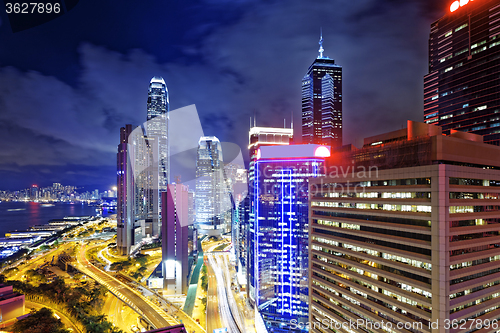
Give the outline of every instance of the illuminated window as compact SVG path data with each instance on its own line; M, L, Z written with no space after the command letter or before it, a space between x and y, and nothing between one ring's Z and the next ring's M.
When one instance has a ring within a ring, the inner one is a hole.
M468 23L466 23L462 25L455 29L455 32L457 32L464 28L468 26Z

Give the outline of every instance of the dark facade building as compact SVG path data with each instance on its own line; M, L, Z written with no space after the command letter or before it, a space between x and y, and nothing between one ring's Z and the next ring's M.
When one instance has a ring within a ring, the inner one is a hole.
M444 134L449 134L452 129L483 135L486 143L500 145L500 78L498 74L500 70L500 2L496 0L488 0L474 1L462 0L453 2L448 13L431 25L429 44L429 72L424 79L424 122L441 126Z
M188 187L182 184L168 184L167 191L162 193L162 251L163 277L164 281L163 286L165 294L187 294L188 283L188 279L191 269L189 259L190 254L189 247L190 236L189 213L189 194Z
M134 227L135 215L133 206L134 188L133 177L129 176L132 172L132 162L130 159L128 147L128 139L133 130L132 125L128 124L120 129L120 144L118 145L117 162L117 250L120 255L128 255L130 248L134 243Z
M319 55L309 68L307 73L302 80L302 144L318 144L327 145L333 147L338 147L342 145L342 67L336 64L334 60L327 57L323 56L323 40L321 35L320 42Z
M448 136L442 135L441 127L408 121L408 128L365 139L363 149L348 149L333 153L326 163L328 176L310 179L309 270L309 296L310 332L474 332L495 332L499 329L487 325L500 319L499 285L500 281L500 253L498 247L500 239L500 147L482 143L482 136L454 131ZM467 327L453 324L468 322ZM342 326L352 321L355 326ZM324 330L325 324L333 329Z

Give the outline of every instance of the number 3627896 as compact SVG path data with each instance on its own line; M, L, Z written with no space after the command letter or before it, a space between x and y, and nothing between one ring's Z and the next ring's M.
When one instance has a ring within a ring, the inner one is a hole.
M19 3L15 2L13 3L6 3L6 14L33 14L35 13L42 14L60 13L61 9L61 4L56 2L57 3Z

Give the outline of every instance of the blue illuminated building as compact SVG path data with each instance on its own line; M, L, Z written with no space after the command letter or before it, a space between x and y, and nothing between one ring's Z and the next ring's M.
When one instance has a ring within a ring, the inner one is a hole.
M251 287L254 291L255 305L266 326L268 332L292 332L296 322L308 322L308 178L324 175L324 158L330 155L329 147L312 144L306 145L272 146L261 146L257 153L252 197L254 218L251 223L249 235L250 250L254 256L254 263L251 268Z

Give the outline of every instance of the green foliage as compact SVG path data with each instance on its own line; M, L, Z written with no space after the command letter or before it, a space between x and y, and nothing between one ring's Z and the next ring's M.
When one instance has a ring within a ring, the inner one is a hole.
M201 285L202 289L206 292L208 289L208 284L207 269L206 265L203 265L201 272L202 273L201 278Z
M55 318L51 309L43 308L37 311L32 310L29 316L17 322L10 328L12 332L19 333L41 333L45 332L58 333L69 333L69 330L65 329L63 324L60 319Z
M106 320L105 316L101 315L101 311L103 306L107 289L103 286L93 282L84 282L73 288L65 284L64 279L58 279L49 284L43 283L37 288L28 283L24 283L19 281L9 281L13 286L16 291L29 295L36 295L41 296L66 307L67 310L83 324L88 332L93 333L120 333L121 331L114 328L112 324ZM46 330L45 332L55 332L59 333L59 331Z
M73 279L78 280L82 280L80 279L84 276L83 275L82 273L76 273L75 275L74 273Z
M47 280L45 276L39 273L35 270L33 269L29 269L31 270L26 271L26 276L28 280L37 283L45 283Z
M141 249L144 250L156 248L162 247L160 246L162 245L161 240L159 241L154 243L148 244L143 245Z
M207 302L207 297L205 297L201 299L202 304L204 305L204 309L206 310Z
M42 245L41 247L40 245L40 250L43 251L49 250L51 248L47 245Z
M111 264L110 269L114 271L121 271L127 269L132 265L132 261L128 260L123 260L125 261L114 262L116 263Z
M229 245L227 244L222 244L218 246L212 251L222 251Z
M130 274L131 277L137 280L141 279L143 276L143 274L138 271L137 271L134 273Z
M19 270L17 267L11 267L11 268L4 270L4 272L3 273L7 275L15 274L20 271Z
M206 276L202 276L201 280L202 280L201 286L204 291L206 292L208 289L208 283L207 278Z
M150 257L149 255L137 254L135 261L141 265L141 266L145 266L147 263Z

